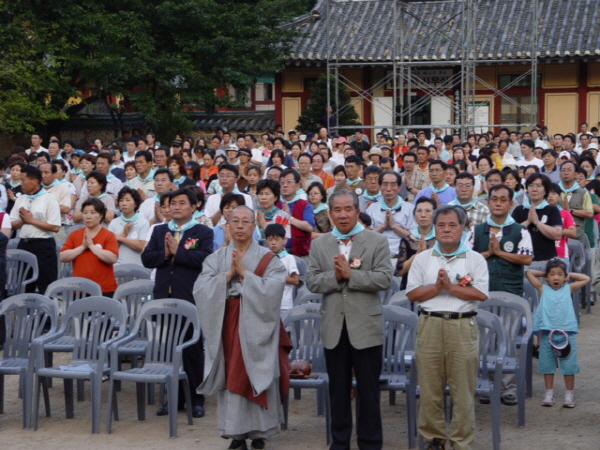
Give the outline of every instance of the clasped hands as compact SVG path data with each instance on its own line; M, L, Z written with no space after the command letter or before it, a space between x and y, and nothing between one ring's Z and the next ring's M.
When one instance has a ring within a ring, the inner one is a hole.
M178 242L175 238L171 233L167 232L165 235L165 258L168 258L172 256L175 256L177 252Z
M438 274L435 285L436 289L439 291L445 290L448 291L454 286L450 279L449 279L447 271L443 269L439 269Z
M243 279L245 276L245 272L246 270L243 264L243 260L245 253L239 250L235 249L232 252L232 256L231 265L229 269L226 273L226 281L229 282L236 275Z
M344 255L340 254L333 257L335 276L338 281L345 280L349 280L351 271L350 264L346 259Z

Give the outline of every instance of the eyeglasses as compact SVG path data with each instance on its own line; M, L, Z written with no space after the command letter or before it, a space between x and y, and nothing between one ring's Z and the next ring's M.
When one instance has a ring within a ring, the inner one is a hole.
M529 187L538 188L542 188L545 186L542 184L533 183L528 186Z
M229 223L235 226L241 224L244 226L246 226L250 224L254 224L256 222L247 220L242 220L232 219L234 220L230 220Z
M473 184L456 184L456 188L459 189L468 189L473 187Z

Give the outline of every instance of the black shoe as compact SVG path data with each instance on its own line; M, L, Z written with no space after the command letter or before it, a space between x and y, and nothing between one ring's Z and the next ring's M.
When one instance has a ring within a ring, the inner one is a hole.
M483 395L479 397L479 403L482 404L486 404L484 405L490 404L490 397L485 395Z
M156 412L156 415L159 416L163 416L168 415L168 403L166 403L158 408ZM178 410L181 411L185 410L184 404L179 404L178 402Z
M265 449L265 439L253 439L251 443L251 449L254 450L261 450Z
M517 397L513 394L506 394L501 397L501 402L506 405L511 406L517 405L518 401L517 402Z
M435 438L430 442L426 442L426 445L425 450L445 450L445 445L441 439Z
M196 405L198 406L192 406L192 416L195 418L200 418L204 417L205 413L203 406Z
M229 450L247 450L247 445L245 440L237 439L233 439L228 449Z

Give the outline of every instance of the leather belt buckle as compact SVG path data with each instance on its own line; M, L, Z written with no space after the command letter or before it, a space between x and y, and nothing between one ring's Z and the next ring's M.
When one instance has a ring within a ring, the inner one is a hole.
M443 313L442 315L444 319L448 320L452 318L452 314L450 313Z

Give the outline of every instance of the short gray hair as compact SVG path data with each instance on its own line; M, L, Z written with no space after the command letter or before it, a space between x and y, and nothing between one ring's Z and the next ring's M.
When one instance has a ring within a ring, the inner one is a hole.
M358 197L355 192L349 190L343 189L341 190L335 191L334 193L330 195L328 202L329 207L331 210L333 202L333 201L337 196L348 195L352 197L353 198L353 202L356 209L359 209L359 201Z
M435 209L433 214L432 221L435 227L439 215L446 215L453 212L456 214L461 226L465 228L468 221L468 217L465 209L461 206L455 205L456 206L450 205L445 205Z

